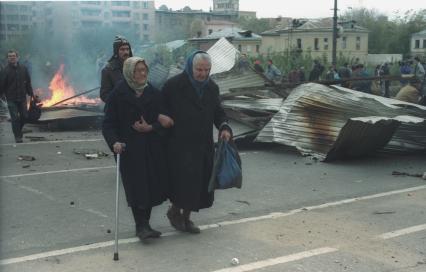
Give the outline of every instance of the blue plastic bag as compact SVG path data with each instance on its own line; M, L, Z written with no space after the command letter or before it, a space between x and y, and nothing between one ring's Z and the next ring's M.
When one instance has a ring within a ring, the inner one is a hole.
M219 140L218 146L215 155L213 169L211 177L209 183L209 192L210 192L216 189L226 189L235 187L240 189L242 185L242 173L241 160L236 147L232 141L227 141Z

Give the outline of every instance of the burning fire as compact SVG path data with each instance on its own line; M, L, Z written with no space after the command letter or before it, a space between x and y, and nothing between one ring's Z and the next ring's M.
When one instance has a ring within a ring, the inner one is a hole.
M61 64L59 70L55 74L49 85L49 90L50 88L52 94L50 98L41 101L44 107L49 107L59 102L76 95L76 93L72 86L68 82L68 78L64 74L64 64ZM66 104L100 104L100 99L98 98L94 99L90 99L84 96L80 96L67 100L61 105Z

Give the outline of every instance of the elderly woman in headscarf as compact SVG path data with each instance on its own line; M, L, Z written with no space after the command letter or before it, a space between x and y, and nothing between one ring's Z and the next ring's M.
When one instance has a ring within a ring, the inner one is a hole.
M152 207L159 205L167 198L168 179L163 135L164 129L173 125L173 120L164 115L161 106L161 93L147 82L148 67L144 59L137 57L130 57L124 62L123 71L124 80L118 83L111 94L105 107L105 116L102 127L102 133L110 149L116 154L121 154L120 171L127 201L132 210L136 226L136 235L143 241L148 238L158 238L162 233L152 229L149 223Z
M208 192L209 179L212 172L214 152L213 131L213 125L219 130L219 137L228 141L232 136L232 131L227 122L227 118L220 102L218 85L210 78L211 58L207 53L202 51L196 51L188 58L183 72L168 80L163 87L163 94L165 106L174 122L168 138L168 157L171 180L170 197L172 205L168 211L167 216L172 226L178 230L191 233L200 233L200 229L190 220L191 212L212 206L214 198L213 192Z

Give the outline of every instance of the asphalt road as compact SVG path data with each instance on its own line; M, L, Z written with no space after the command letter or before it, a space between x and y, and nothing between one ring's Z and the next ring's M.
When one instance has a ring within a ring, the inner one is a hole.
M45 141L31 142L24 138L25 144L14 145L9 122L0 124L1 140L0 151L0 199L1 203L0 271L246 271L381 271L426 271L426 181L420 178L392 175L392 171L422 173L426 171L424 155L378 154L367 158L329 163L318 162L302 156L290 148L274 145L255 145L240 150L243 164L243 188L217 191L214 207L194 214L193 220L204 229L199 236L174 232L165 216L169 202L153 209L152 226L163 232L163 237L143 245L134 236L134 225L121 188L120 211L120 261L112 261L114 230L115 167L111 155L87 160L82 153L109 152L99 132L95 130L71 132L39 131L38 127L29 127L34 131L24 136L43 136ZM33 161L19 160L23 155L35 157ZM230 260L235 257L239 259L239 265L232 265Z

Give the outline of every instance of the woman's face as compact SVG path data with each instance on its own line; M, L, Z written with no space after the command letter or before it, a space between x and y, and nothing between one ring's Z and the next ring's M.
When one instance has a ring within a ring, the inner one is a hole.
M207 60L201 59L198 62L193 65L193 78L198 81L203 81L207 79L209 75L211 67L211 65Z
M135 67L134 74L134 78L135 82L139 84L143 84L146 82L147 78L148 70L146 66L143 62L138 62Z

